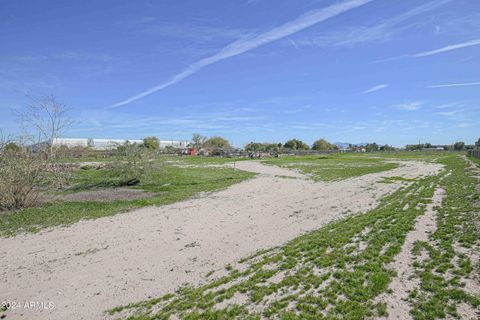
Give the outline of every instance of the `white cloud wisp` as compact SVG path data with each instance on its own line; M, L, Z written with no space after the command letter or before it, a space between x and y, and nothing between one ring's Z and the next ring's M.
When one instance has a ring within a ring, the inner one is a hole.
M422 52L416 54L410 55L413 57L423 57L435 55L441 53L459 49L472 46L480 45L480 39L475 39L477 40L473 40L457 44L449 45L446 46L438 49Z
M143 98L173 85L194 74L207 66L228 58L233 57L280 39L284 38L321 22L368 3L374 0L350 0L334 4L324 8L307 12L296 19L276 28L247 39L238 40L225 47L215 54L211 56L198 61L192 64L169 80L161 83L140 93L113 105L111 108L119 107Z
M366 94L375 92L386 88L390 86L387 84L380 84L375 86L374 86L362 92L362 94Z
M455 87L472 86L480 85L480 82L472 82L468 83L456 83L448 84L434 85L430 85L425 88L440 88Z

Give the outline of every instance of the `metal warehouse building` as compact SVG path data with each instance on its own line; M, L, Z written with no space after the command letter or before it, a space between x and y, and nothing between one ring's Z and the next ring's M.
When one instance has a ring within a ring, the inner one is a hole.
M83 138L56 138L51 142L44 142L41 144L51 144L57 147L61 146L74 147L89 147L96 150L109 150L114 149L121 145L125 144L126 142L139 144L143 143L143 140L129 139L105 139ZM170 146L176 148L183 149L187 147L190 142L189 141L171 140L167 140L165 141L160 141L160 148L163 149Z

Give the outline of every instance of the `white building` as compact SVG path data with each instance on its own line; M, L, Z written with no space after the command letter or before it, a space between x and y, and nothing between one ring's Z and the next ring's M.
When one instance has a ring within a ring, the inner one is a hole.
M159 141L160 147L160 149L163 149L167 147L172 147L174 148L183 149L187 148L190 143L191 145L191 142L186 140L185 141L177 140L161 140Z
M144 140L128 139L104 139L82 138L55 138L51 143L54 147L66 146L70 148L75 147L89 147L96 150L108 150L115 149L119 146L124 144L128 142L132 144L142 144ZM187 147L190 142L189 141L168 140L164 141L159 141L160 145L160 150L170 146L176 148L183 149ZM47 142L44 142L40 144L47 144Z

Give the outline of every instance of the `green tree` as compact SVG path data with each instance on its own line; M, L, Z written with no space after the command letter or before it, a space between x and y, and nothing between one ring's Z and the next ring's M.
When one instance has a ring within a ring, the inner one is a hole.
M251 142L245 146L245 150L251 152L256 152L265 151L265 144L261 143L253 142Z
M279 144L273 143L266 143L265 146L265 151L270 152L278 152L280 150ZM281 143L280 145L281 147Z
M284 148L295 150L309 150L310 148L307 144L300 140L296 139L291 139L284 144Z
M251 152L278 152L280 148L279 144L273 143L265 143L251 142L245 146L245 150Z
M387 144L385 145L384 145L380 147L380 151L394 151L395 149L394 147Z
M151 150L158 150L160 147L160 143L158 138L153 136L149 137L145 137L143 140L143 146Z
M459 151L464 150L465 148L465 143L463 142L456 142L454 145L454 150Z
M337 148L338 147L330 143L326 140L322 138L315 141L312 147L313 150L325 151L330 150L336 150Z
M204 146L206 147L213 148L230 149L232 148L229 142L229 141L222 137L218 136L214 136L205 141Z
M198 133L194 133L192 136L192 146L197 149L199 149L203 147L205 142L206 142L207 138Z
M368 152L374 152L379 151L379 146L375 143L370 143L365 146L365 150Z

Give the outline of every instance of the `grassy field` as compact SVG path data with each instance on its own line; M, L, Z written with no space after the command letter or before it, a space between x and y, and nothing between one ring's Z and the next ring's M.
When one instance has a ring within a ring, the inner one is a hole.
M289 156L278 158L272 158L263 162L270 165L275 165L286 168L298 170L310 176L317 181L334 181L362 175L390 170L398 167L398 163L386 162L384 158L367 156L359 154L333 154L331 155L321 155L297 157L293 156Z
M150 205L163 205L187 199L201 192L209 192L225 188L233 184L240 182L253 176L253 174L233 169L207 166L209 164L220 164L233 160L205 158L198 160L194 158L181 158L181 162L173 162L176 158L168 158L159 162L159 168L153 172L145 182L134 188L140 188L146 191L156 193L152 197L132 200L119 200L107 202L93 201L57 201L43 205L39 207L27 208L20 211L3 213L0 217L0 236L8 236L23 232L35 232L47 227L72 224L82 219L92 219L107 216ZM116 178L109 170L90 168L75 170L72 181L72 185L68 193L114 187L118 182ZM181 164L200 164L204 166L196 166L182 167Z
M437 176L418 179L385 198L377 208L364 214L349 217L297 238L283 246L264 251L240 261L238 265L228 266L226 276L210 280L205 285L197 287L185 287L173 293L143 302L116 308L110 311L111 315L132 320L165 319L175 316L184 319L361 319L387 315L387 306L377 298L382 294L390 294L389 285L397 273L387 267L400 251L408 233L414 229L416 218L423 214L437 187L446 190L446 197L441 208L436 208L437 230L424 242L417 242L412 253L415 257L415 279L419 284L417 289L410 293L409 302L414 319L460 318L459 308L479 309L480 297L468 291L469 283L480 274L480 266L473 264L472 254L479 253L480 192L477 175L461 157L454 155L445 155L436 160L445 166L445 170ZM337 168L330 163L334 174L325 174L325 166L316 173L323 179L338 179ZM356 168L340 177L364 174L365 170ZM377 170L384 164L368 160L373 166L366 171ZM292 163L292 159L279 159L268 163ZM298 162L322 161L330 159L303 159ZM347 163L353 159L344 159Z
M75 223L83 219L92 219L113 215L149 205L163 205L187 199L201 192L206 192L218 190L252 177L253 174L220 166L237 161L249 160L245 158L191 157L164 156L156 164L157 169L152 172L147 179L137 186L129 188L136 189L141 189L155 194L147 198L141 199L106 201L53 201L38 207L27 208L19 211L3 213L0 220L0 236L10 236L22 232L36 232L44 228ZM299 168L310 174L314 175L315 179L328 181L392 169L398 165L393 163L387 163L382 160L358 155L349 156L341 155L332 156L290 157L266 160L265 163L292 168ZM120 181L113 171L106 169L99 169L86 162L80 169L74 171L69 188L55 193L60 200L62 195L85 191L94 191L100 189L111 189L117 187ZM115 158L106 158L99 162L111 162Z

